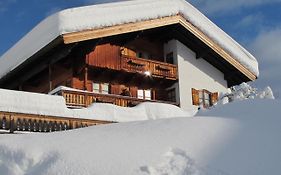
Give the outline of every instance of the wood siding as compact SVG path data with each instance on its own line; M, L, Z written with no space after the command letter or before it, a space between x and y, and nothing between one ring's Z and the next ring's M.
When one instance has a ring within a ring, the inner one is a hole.
M142 55L141 59L142 58L144 58L152 60L161 61L163 62L164 60L164 45L162 42L156 41L151 41L147 38L136 38L136 39L130 42L125 45L125 53L122 55L126 55L132 57L138 57L137 53L141 53Z
M87 62L89 66L100 67L105 68L118 70L119 69L120 61L120 46L109 44L102 44L104 45L100 45L96 46L95 50L89 54Z

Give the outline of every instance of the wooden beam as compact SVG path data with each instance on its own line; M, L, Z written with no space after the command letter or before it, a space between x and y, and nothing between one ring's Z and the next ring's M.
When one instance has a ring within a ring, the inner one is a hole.
M170 17L165 17L163 18L144 21L119 25L97 29L89 30L78 32L70 33L62 35L65 44L82 41L94 39L111 36L128 33L133 32L150 29L158 27L160 27L168 25L177 24L179 21L178 16L172 16Z
M59 53L56 53L49 57L43 59L40 63L41 64L36 65L35 68L27 70L24 72L23 76L20 77L18 81L15 81L10 84L9 84L8 88L10 88L12 89L18 86L19 82L21 84L25 82L25 81L29 79L33 76L37 74L47 68L49 64L52 64L67 56L76 45L76 44L72 45L68 45L66 48L62 49Z
M257 79L256 75L253 73L234 58L217 44L200 30L180 15L174 15L176 16L165 17L156 19L125 24L108 27L103 28L70 33L62 35L64 43L67 44L77 42L94 39L105 37L117 35L133 32L150 29L170 25L175 24L179 24L186 28L190 32L203 42L209 47L217 53L224 59L245 75L249 80L253 80Z
M48 66L48 76L49 86L49 90L50 92L53 88L52 75L52 64L49 63Z
M89 90L87 87L88 79L88 68L86 65L84 68L84 90L90 91Z

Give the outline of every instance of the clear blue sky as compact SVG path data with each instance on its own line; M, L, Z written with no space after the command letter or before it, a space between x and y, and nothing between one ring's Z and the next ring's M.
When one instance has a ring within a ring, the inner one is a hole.
M281 15L281 0L187 0L201 11L220 27L257 57L260 64L260 78L255 84L259 87L263 87L270 84L278 97L281 93ZM79 6L113 1L111 0L0 0L0 19L1 23L0 42L0 56L6 51L45 17L62 9Z

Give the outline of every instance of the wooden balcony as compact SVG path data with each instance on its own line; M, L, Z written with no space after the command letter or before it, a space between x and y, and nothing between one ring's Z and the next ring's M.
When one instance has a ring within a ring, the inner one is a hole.
M93 103L109 103L120 106L125 107L130 107L135 106L143 102L154 102L165 103L174 105L178 105L176 103L172 102L165 101L147 100L130 97L123 96L119 95L106 94L90 93L92 92L77 91L63 90L62 89L61 94L65 99L66 101L66 105L70 107L87 107Z
M94 67L110 69L114 70L123 71L131 73L137 73L144 74L145 72L149 72L151 76L155 77L168 79L171 80L177 80L178 78L178 69L176 65L171 64L159 61L152 60L141 58L132 57L125 55L120 54L120 49L115 50L117 51L115 52L108 50L106 51L110 52L108 54L103 50L100 51L99 54L90 54L88 59L87 60L87 64Z
M147 59L131 57L125 55L121 55L121 62L120 64L121 70L124 70L128 72L137 73L142 73L149 72L152 76L157 77L163 77L163 78L176 80L178 78L177 71L178 73L177 66L175 65L158 61L151 60Z

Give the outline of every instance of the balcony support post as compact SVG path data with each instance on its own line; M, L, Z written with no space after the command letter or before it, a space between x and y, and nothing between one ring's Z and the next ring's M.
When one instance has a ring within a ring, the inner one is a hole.
M84 69L84 89L89 91L90 89L87 88L88 78L88 69L87 65Z
M52 75L52 65L50 62L48 65L48 74L49 86L49 90L50 92L53 88Z

